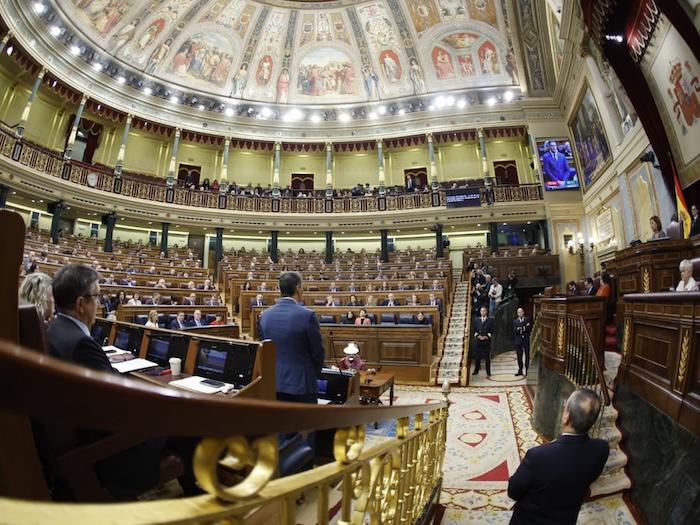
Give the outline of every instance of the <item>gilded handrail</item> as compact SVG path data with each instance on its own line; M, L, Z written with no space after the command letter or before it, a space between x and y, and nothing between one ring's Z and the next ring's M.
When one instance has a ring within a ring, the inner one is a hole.
M50 518L51 523L110 523L116 515L123 523L242 523L260 508L279 508L279 523L296 523L297 501L301 495L317 489L316 522L329 523L329 493L332 488L342 494L339 523L360 525L365 522L395 524L414 523L440 487L445 449L449 385L443 385L443 400L438 403L395 407L323 407L251 400L222 399L177 391L79 367L0 341L0 408L38 419L64 420L86 428L137 432L141 435L205 435L194 453L194 471L200 486L209 494L186 499L133 503L93 505L20 501L0 498L0 511L3 523L43 522ZM300 474L273 480L278 461L277 432L337 428L334 440L334 462ZM396 420L396 437L386 439L365 450L365 424L386 419ZM232 486L223 485L218 476L218 467L222 464L241 472L242 481ZM76 404L86 392L90 392L90 402L102 410L75 410ZM39 388L24 389L29 380Z
M564 368L565 376L578 387L588 387L598 391L606 405L610 404L610 396L605 381L602 364L594 346L584 320L580 315L569 314L566 318L566 348Z

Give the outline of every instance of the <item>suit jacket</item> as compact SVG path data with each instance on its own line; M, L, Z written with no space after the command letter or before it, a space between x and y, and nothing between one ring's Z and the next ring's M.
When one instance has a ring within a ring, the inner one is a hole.
M592 286L589 291L588 289L586 295L589 296L595 296L597 292L597 288L594 287L596 286Z
M279 302L264 311L261 316L259 326L260 339L270 339L276 344L276 378L277 392L293 395L302 395L317 394L317 380L324 362L325 355L320 332L319 322L315 312L298 304L290 298L282 298Z
M522 319L517 317L515 319L513 322L513 327L514 343L516 346L527 345L529 344L529 340L531 327L531 323L530 319L526 315Z
M254 299L253 298L250 302L250 306L251 310L254 306L257 306L257 301ZM267 304L265 300L262 300L261 302L261 306L266 306Z
M542 170L544 174L554 181L560 182L564 182L568 180L572 170L569 168L567 159L563 154L557 153L556 157L549 151L542 156Z
M203 326L208 326L203 317L201 320L200 318L200 322L199 326L194 319L191 319L187 324L188 327Z
M172 330L179 330L188 326L186 322L184 320L181 327L177 320L178 319L174 319L170 324L169 328Z
M438 308L439 312L441 313L443 312L442 301L439 299L435 299L435 304ZM429 299L428 301L425 305L432 306L431 302Z
M399 300L397 299L396 298L393 302L394 306L398 306L401 304ZM382 302L382 306L389 306L389 300L387 299Z
M542 524L563 525L576 523L579 510L591 483L599 477L608 458L609 446L607 442L599 439L590 439L588 435L563 435L550 443L530 449L520 465L509 481L508 494L516 503L510 524Z
M690 232L690 236L694 236L700 234L700 215L697 217L692 219Z
M487 317L483 323L480 316L476 316L474 320L472 331L474 338L476 334L482 335L486 335L491 334L493 337L494 329L494 320ZM475 338L475 342L477 346L485 347L488 346L490 347L491 339L485 340L480 340Z
M114 371L106 355L99 344L91 337L87 335L71 320L59 314L49 326L47 332L50 355L74 363L80 364L89 368L110 373Z

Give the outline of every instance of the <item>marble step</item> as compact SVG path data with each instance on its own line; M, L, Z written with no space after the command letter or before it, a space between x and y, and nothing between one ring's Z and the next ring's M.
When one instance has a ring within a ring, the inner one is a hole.
M622 436L621 432L614 426L603 426L598 432L597 438L608 441L610 450L618 446L621 440Z
M607 461L604 467L602 475L611 475L617 470L623 469L627 465L628 461L628 456L618 448L610 450L609 456Z

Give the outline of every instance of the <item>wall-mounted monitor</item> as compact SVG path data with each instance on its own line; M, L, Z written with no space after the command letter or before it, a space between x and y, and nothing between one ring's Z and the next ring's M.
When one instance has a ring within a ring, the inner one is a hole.
M105 346L111 330L112 322L102 319L97 318L91 329L91 335L94 340L101 346Z
M152 334L149 338L148 346L146 355L146 359L155 362L160 366L165 367L169 367L169 358L176 357L182 359L183 363L186 361L187 349L189 343L189 339L181 336L165 335Z
M572 149L569 139L563 138L553 138L549 139L542 139L537 141L538 152L542 173L544 188L549 191L567 189L576 189L580 188L580 184Z
M461 188L449 189L445 190L446 200L446 208L469 207L476 207L481 206L481 191L479 187L465 187Z

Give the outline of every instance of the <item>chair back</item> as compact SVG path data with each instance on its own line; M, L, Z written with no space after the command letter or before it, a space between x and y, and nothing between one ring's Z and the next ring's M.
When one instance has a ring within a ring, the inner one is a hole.
M381 324L396 324L396 319L395 314L394 314L385 313L381 314Z
M399 314L399 319L398 324L413 324L415 323L413 314Z
M319 323L322 324L332 324L336 322L335 316L333 315L321 315L319 318Z
M19 342L21 345L43 354L48 354L48 342L47 338L46 327L35 305L24 301L20 301L18 312L19 318Z
M667 234L670 240L679 240L683 237L682 223L677 222L673 222L668 224L667 230Z

